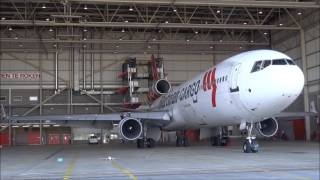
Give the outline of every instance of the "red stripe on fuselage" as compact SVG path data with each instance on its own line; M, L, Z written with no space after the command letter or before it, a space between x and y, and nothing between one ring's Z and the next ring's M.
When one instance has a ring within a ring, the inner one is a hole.
M208 72L206 72L203 78L203 82L202 80L203 84L203 88L205 92L207 90L206 79L206 78L208 74Z
M211 76L212 94L212 106L215 107L216 107L216 92L217 88L216 84L216 80L215 76L216 72L216 68L214 68Z
M211 79L212 71L211 69L208 73L208 74L206 78L206 85L208 90L211 89Z

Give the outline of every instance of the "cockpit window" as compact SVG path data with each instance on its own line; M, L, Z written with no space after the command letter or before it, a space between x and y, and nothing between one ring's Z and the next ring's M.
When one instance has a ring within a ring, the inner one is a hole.
M254 65L251 71L251 73L254 72L256 72L260 70L262 63L262 61L257 61Z
M287 60L288 64L291 65L295 65L295 64L292 60L288 59Z
M263 66L261 67L265 68L271 64L271 60L266 60L263 62Z
M276 59L272 60L272 65L286 65L287 63L285 59Z

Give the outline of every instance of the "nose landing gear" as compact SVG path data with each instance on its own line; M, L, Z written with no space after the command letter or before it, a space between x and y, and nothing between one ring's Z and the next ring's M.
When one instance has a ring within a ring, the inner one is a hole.
M253 123L250 123L250 125L247 125L248 136L243 144L243 152L246 153L257 153L259 148L259 144L258 144L255 136L252 136Z

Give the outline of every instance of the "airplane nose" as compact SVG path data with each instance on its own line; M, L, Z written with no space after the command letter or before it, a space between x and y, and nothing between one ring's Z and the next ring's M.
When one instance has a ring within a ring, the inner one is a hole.
M261 73L253 74L249 80L244 84L244 88L241 92L241 100L252 113L262 114L266 114L275 113L274 111L278 111L278 113L289 106L293 101L297 99L302 90L304 86L304 76L302 71L298 66L290 65L284 66L272 66L264 71L261 71Z

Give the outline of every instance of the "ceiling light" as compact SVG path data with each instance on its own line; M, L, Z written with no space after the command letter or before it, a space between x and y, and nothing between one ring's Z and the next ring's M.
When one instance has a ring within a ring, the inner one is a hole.
M131 7L130 6L129 11L133 11L133 8Z
M262 34L266 35L269 33L265 32Z
M220 39L219 42L222 42L224 40Z
M128 20L126 20L123 22L128 23Z
M121 32L124 33L125 31L125 29L122 29Z
M151 49L151 46L149 44L148 49Z
M259 15L263 14L263 11L259 11L258 14L261 14Z
M1 20L6 20L6 18L4 17L2 17Z
M195 34L198 34L198 31L195 31Z
M210 49L213 49L213 46L210 46Z
M57 44L54 44L53 47L57 47Z
M222 11L218 10L217 9L216 13L220 13Z
M153 41L156 41L156 38L153 38Z
M281 23L279 23L279 26L283 26L283 24Z
M46 21L50 21L50 18L46 18Z
M119 45L116 45L116 48L119 48Z
M122 38L119 38L120 41L122 41Z
M17 36L13 38L16 40L19 38Z
M173 9L173 12L177 12L177 10L175 9Z
M191 40L187 39L185 40L188 42Z
M19 44L19 47L23 47L23 45L21 44Z
M53 32L53 29L51 28L48 30L51 32Z
M84 41L88 40L86 39L88 38L83 38Z
M250 40L250 43L253 43L254 41L255 40Z
M297 12L297 15L302 15L302 12Z
M88 9L86 4L85 6L84 4L84 10L87 10Z
M243 25L247 25L247 22L244 22Z
M83 44L83 48L86 48L88 46L84 45Z
M242 49L242 46L240 46L239 49Z
M7 29L10 31L14 30L10 27Z
M84 32L87 32L87 29L83 29Z
M205 24L208 24L207 20L206 22L205 20Z
M168 24L170 22L166 21L165 20L165 24Z
M116 54L119 52L115 51L112 53Z
M46 7L45 3L44 5L43 3L42 8L45 9Z

